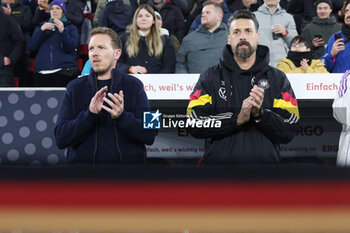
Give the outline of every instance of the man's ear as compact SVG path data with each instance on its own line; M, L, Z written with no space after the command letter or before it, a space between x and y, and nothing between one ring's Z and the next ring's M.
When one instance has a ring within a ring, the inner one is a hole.
M230 35L228 35L227 38L227 44L231 45L230 44Z
M257 32L257 38L258 44L260 41L260 37L261 39L260 35L260 34L261 33Z
M114 59L117 60L120 58L122 51L121 49L115 49L114 52Z

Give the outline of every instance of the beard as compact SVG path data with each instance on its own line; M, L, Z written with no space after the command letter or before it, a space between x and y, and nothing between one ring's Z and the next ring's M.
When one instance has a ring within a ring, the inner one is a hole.
M248 58L255 52L256 48L253 48L250 44L249 42L245 41L241 41L234 47L233 52L236 57L242 59L246 59ZM241 48L241 49L238 47L242 45L245 45L249 47L247 48Z

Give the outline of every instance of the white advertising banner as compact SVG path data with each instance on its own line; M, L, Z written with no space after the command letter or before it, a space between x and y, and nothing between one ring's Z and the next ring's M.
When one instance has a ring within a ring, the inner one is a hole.
M147 74L143 75L134 75L143 82L145 90L149 99L152 100L187 100L193 89L199 77L199 74ZM338 89L341 78L343 74L322 74L319 73L315 74L286 74L291 83L297 99L333 99Z

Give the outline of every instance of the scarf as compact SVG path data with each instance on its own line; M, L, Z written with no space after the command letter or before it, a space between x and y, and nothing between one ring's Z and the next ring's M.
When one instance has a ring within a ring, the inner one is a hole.
M66 16L64 16L59 20L63 23L66 23L67 21L67 20ZM53 23L54 23L54 21L51 17L48 22Z
M289 51L287 57L289 59L293 62L296 67L300 67L300 63L302 59L309 59L308 64L311 65L312 55L311 51L309 52L301 52Z

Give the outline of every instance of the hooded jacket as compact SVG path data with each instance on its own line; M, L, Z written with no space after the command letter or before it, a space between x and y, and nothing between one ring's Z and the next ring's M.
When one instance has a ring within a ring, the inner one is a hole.
M150 110L149 103L141 81L134 77L123 73L116 69L112 73L110 89L108 92L117 93L122 89L124 96L124 111L117 119L113 120L108 112L103 110L97 115L90 112L89 109L90 101L97 91L97 79L93 71L88 75L75 79L68 84L66 92L63 98L55 129L56 144L61 149L69 147L67 157L70 162L75 163L79 162L88 163L110 163L141 164L145 163L146 155L145 144L150 145L153 143L155 136L154 132L149 130L143 130L143 112ZM104 133L112 136L100 140L99 135ZM110 152L111 147L117 150Z
M258 46L255 64L248 70L241 70L233 58L233 54L230 46L226 45L219 64L210 68L202 73L191 95L187 113L190 119L199 122L212 121L216 123L220 121L222 126L205 128L196 126L191 129L191 134L198 138L206 138L203 163L211 165L218 164L257 164L276 163L280 162L280 143L287 143L291 141L297 129L299 116L297 102L290 84L284 73L277 69L269 66L269 49L265 46ZM252 118L246 123L240 126L237 125L237 118L241 108L243 100L247 98L254 85L257 85L265 89L264 98L260 114L260 121Z
M296 29L295 23L292 15L289 14L283 9L278 5L275 11L271 14L267 5L264 4L258 8L258 11L254 12L259 23L260 42L259 44L268 46L270 51L270 66L276 67L278 62L284 57L286 57L289 50L290 44L293 38L298 35ZM286 37L280 37L274 41L272 34L272 27L278 24L282 25L284 29L288 30L288 33Z
M305 27L302 31L301 36L307 40L308 40L311 45L312 45L312 41L315 37L315 35L316 35L320 34L322 37L325 43L325 45L323 46L314 47L312 46L312 50L313 58L318 59L322 57L324 53L325 49L325 46L326 46L329 39L334 33L340 30L341 30L341 25L337 23L336 17L332 16L330 18L322 19L317 16L313 18L311 23L305 26Z
M78 32L76 26L70 23L70 21L66 21L64 24L64 30L61 34L57 29L53 30L49 30L41 31L41 27L44 23L44 22L39 25L35 30L28 44L28 48L29 50L37 53L35 60L35 72L39 72L43 70L52 70L62 68L77 66L77 50L79 39Z
M283 58L277 65L277 68L284 72L285 73L328 73L327 69L325 68L324 64L321 60L317 59L313 59L312 58L311 63L306 70L304 70L300 67L296 67L293 62L293 61L287 58Z
M225 24L221 24L212 34L202 25L197 29L189 34L184 38L180 48L176 56L176 73L200 73L204 71L211 66L218 64L220 58L222 54L223 49L227 43L227 38L228 32Z

